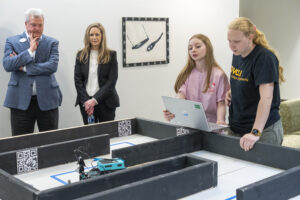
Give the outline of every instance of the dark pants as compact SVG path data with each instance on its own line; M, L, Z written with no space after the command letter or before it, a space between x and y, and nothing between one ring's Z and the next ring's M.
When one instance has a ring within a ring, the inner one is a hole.
M94 107L94 112L93 114L95 119L95 123L101 122L110 121L115 119L115 114L116 108L112 108L114 109L108 107L103 104L99 104ZM79 105L80 109L84 124L88 124L88 116L86 112L84 107L81 105Z
M59 117L58 108L52 110L46 111L41 111L38 105L38 104L36 96L32 96L31 102L27 110L22 110L11 108L11 121L12 135L14 136L24 134L33 133L34 131L34 127L36 120L37 122L38 128L40 132L45 131L56 129L58 128L58 119Z

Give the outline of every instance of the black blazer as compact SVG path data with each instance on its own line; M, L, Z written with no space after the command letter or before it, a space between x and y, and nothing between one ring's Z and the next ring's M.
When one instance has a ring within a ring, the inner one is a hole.
M118 76L118 64L115 51L110 51L110 55L111 57L110 61L106 64L98 64L98 79L99 89L93 97L97 100L98 104L102 104L104 103L107 107L111 108L115 108L120 106L119 97L115 88ZM75 85L77 92L77 97L75 105L76 106L79 104L83 105L85 101L91 98L88 94L86 90L86 85L88 80L89 70L89 62L90 54L88 57L88 61L85 63L80 62L79 58L80 58L81 51L76 55L75 71L74 75Z

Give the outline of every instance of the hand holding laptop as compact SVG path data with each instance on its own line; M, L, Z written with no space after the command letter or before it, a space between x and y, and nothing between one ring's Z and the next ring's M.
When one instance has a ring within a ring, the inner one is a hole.
M167 110L163 110L164 116L164 117L167 121L171 121L174 117L175 119L175 115L166 109ZM183 94L179 92L179 93L176 94L176 98L182 99L186 99L185 95L183 95Z
M175 115L167 110L163 110L164 117L167 121L171 121L175 116Z
M202 104L199 102L192 101L179 98L168 97L166 96L162 96L163 101L166 109L164 112L165 119L169 121L174 124L187 127L198 129L211 132L212 131L225 128L229 126L226 125L218 125L214 123L209 123L207 120L205 112Z
M224 121L217 121L216 124L223 125L229 125Z

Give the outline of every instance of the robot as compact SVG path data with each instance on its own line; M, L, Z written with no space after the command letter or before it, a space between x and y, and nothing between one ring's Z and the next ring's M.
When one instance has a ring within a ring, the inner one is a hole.
M120 170L124 169L126 168L123 160L119 158L106 159L100 158L95 158L94 157L93 162L97 162L97 165L88 171L85 171L84 167L86 166L83 158L81 157L83 156L78 156L78 162L79 168L78 166L79 178L80 180L84 180L88 179L102 175L114 172Z

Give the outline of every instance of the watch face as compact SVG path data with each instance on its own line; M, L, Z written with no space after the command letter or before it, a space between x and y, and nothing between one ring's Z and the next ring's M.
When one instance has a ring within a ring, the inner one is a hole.
M251 133L255 135L256 136L260 136L260 133L257 129L253 129Z

